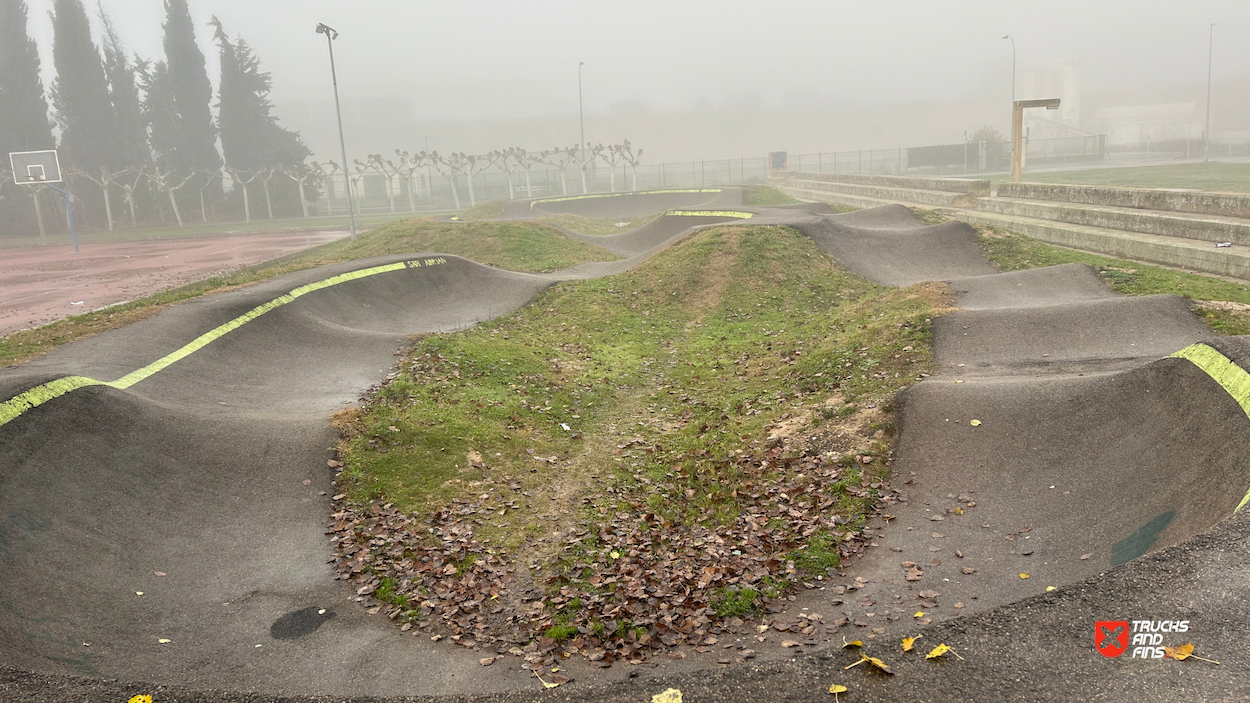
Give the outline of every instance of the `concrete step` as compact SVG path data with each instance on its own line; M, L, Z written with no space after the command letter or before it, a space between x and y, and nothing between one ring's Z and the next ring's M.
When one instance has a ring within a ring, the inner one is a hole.
M896 204L910 205L902 201L856 196L844 193L822 190L811 190L781 185L774 185L780 192L800 200L814 202L824 202L832 204L864 209Z
M999 197L978 199L980 209L1001 214L1049 220L1074 224L1215 242L1231 242L1235 244L1250 245L1250 220L1219 216L1142 210L1142 209Z
M1250 218L1250 193L1209 192L1179 189L1153 189L1079 185L1004 182L997 185L996 195L1009 198L1018 198L1164 211L1242 218Z
M983 179L947 178L884 175L880 174L842 174L803 172L791 172L787 178L814 181L820 181L936 191L945 191L969 194L989 194L991 181Z
M1216 248L1211 243L1188 239L1059 222L1035 218L966 209L940 209L939 213L973 224L992 225L1048 243L1116 257L1250 280L1250 247L1236 244L1226 248Z
M969 195L964 193L885 186L790 178L783 183L788 187L817 192L822 191L909 204L939 207L957 207L971 204Z

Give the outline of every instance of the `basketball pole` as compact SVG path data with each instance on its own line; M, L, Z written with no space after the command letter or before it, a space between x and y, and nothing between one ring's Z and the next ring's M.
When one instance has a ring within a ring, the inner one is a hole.
M63 198L66 210L67 220L70 231L75 253L79 252L79 247L76 232L72 209L73 201L73 196L67 190L63 189L56 185L50 183L45 185L57 191Z

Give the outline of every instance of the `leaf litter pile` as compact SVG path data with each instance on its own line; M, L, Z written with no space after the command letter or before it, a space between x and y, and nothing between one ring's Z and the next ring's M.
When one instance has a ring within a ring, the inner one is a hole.
M532 670L576 654L599 666L639 661L660 651L681 659L683 644L705 653L727 633L743 632L749 620L784 610L795 589L829 577L865 548L865 519L903 498L888 483L892 436L888 399L928 370L928 323L946 293L938 288L883 289L845 272L799 234L782 227L719 227L688 238L627 275L557 286L517 313L464 332L419 339L394 374L367 396L362 407L335 419L343 433L330 534L338 577L351 583L356 601L404 629L488 653L523 656ZM795 636L818 635L815 621Z

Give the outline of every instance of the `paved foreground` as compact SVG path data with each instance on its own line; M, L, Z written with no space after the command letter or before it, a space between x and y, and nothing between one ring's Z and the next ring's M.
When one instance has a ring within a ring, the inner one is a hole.
M511 273L432 253L339 264L177 306L136 325L80 342L0 374L0 413L0 662L0 699L110 702L149 692L161 700L343 700L355 696L453 696L459 700L642 701L672 685L689 701L828 700L830 684L847 685L854 700L1243 700L1250 696L1250 665L1238 638L1250 618L1246 515L1234 512L1248 488L1246 393L1236 374L1250 362L1250 339L1216 338L1174 297L1125 298L1109 293L1088 269L1074 265L999 275L981 256L973 230L959 222L926 227L900 206L832 216L805 208L743 209L730 191L692 193L661 208L686 207L691 214L666 216L634 232L593 240L631 259L543 276ZM472 654L411 637L359 610L330 572L323 526L329 511L328 416L382 377L407 334L463 328L517 308L554 281L625 271L695 227L739 220L734 213L753 212L753 222L794 225L854 272L887 285L949 280L961 310L934 321L938 373L905 393L896 466L909 497L888 525L876 525L877 545L831 589L805 592L797 605L848 618L842 632L894 667L893 677L857 665L854 649L805 652L721 670L680 670L669 664L574 671L577 682L547 692L506 661L484 670ZM1094 620L1188 620L1190 630L1161 644L1195 643L1198 654L1222 663L1101 656L1094 647ZM623 197L537 203L532 209L620 217L644 206ZM309 283L301 294L202 344L189 341ZM925 662L922 654L942 642L964 657ZM924 633L915 653L901 653L899 638ZM71 374L112 384L54 381Z

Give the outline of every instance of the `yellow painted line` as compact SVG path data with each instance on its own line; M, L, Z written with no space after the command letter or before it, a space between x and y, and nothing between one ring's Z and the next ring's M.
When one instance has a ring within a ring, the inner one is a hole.
M709 210L701 210L697 211L689 210L671 210L664 214L671 216L715 217L724 217L731 218L748 219L754 217L753 213L737 211Z
M714 189L673 189L618 193L585 194L572 196L564 196L556 198L548 198L531 201L531 211L536 204L543 203L561 202L586 199L621 197L634 195L689 193L720 193L723 189L716 188Z
M1240 406L1250 419L1250 373L1210 346L1200 343L1191 345L1169 356L1186 359L1205 372L1223 388ZM1250 501L1250 491L1249 489L1234 511L1238 511Z
M440 257L421 260L411 260L359 270L338 275L296 288L281 296L257 307L201 335L186 345L163 357L114 381L106 382L80 376L70 376L57 379L28 390L0 404L0 427L36 407L80 388L100 385L120 389L126 389L144 380L201 349L214 341L265 314L310 293L343 283L397 270L432 266L446 263L446 259Z

